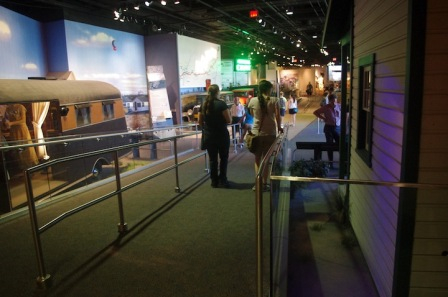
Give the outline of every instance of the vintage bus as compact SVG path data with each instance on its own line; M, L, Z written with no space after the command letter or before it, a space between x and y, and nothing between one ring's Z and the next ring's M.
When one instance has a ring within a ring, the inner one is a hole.
M8 212L24 204L23 170L48 160L119 145L129 143L124 109L120 91L109 83L97 81L57 80L40 80L0 79L0 107L1 141L0 188L0 212ZM51 168L52 178L60 180L60 187L74 182L78 179L101 169L103 165L110 163L110 155L88 159L85 164L66 164L57 168ZM95 139L91 137L87 141L65 142L55 141L54 145L14 149L15 146L46 141L91 135L124 132L120 137L109 137L102 139Z
M185 122L194 122L198 120L198 116L199 108L206 98L208 94L207 92L201 92L199 93L195 92L193 93L189 93L181 95L182 109L182 120L185 124ZM230 107L233 103L233 92L229 91L220 91L220 99L224 101Z
M232 89L233 95L234 97L238 98L240 102L242 105L246 105L248 101L248 99L256 96L256 88L246 87L242 88Z

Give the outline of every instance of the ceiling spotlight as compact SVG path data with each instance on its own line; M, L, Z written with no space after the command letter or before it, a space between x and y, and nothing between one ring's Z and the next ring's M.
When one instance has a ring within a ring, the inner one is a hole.
M179 0L175 0L174 3L175 4L180 4L180 1Z
M258 21L260 24L264 21L263 20L262 18L259 18Z
M162 0L161 3L161 4L165 6L167 3L166 1Z
M289 15L293 15L293 11L292 7L290 7L286 9L286 14Z
M266 26L266 22L263 22L262 27L265 27Z
M134 7L135 10L139 10L140 9L140 5L139 4L135 4Z
M153 1L145 1L145 5L148 6L152 5L153 3Z
M122 13L121 8L119 9L114 11L114 17L115 15L114 19L117 20L121 17Z

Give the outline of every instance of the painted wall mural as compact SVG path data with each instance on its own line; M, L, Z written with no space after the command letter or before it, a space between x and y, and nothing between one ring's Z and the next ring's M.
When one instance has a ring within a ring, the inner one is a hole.
M110 83L119 89L124 96L129 95L147 94L146 74L143 37L139 35L69 21L65 21L67 46L67 53L70 71L74 72L76 79L81 80L95 80L104 81Z
M0 78L26 79L29 77L44 76L47 71L44 49L42 27L39 22L19 14L0 6Z
M180 35L178 35L178 52L179 68L180 88L188 88L205 87L206 80L210 79L212 84L222 85L221 72L221 50L220 45L203 41Z

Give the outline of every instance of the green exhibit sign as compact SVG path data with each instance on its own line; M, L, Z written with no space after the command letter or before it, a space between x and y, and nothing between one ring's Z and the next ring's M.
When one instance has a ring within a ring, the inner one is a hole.
M235 64L235 71L238 71L247 72L251 70L251 63L249 59L236 59Z

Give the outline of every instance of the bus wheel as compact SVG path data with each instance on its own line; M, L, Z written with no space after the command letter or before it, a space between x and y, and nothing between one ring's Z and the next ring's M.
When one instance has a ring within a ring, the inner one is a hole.
M92 171L92 175L95 177L97 177L101 174L102 170L102 164L100 163L96 163Z

